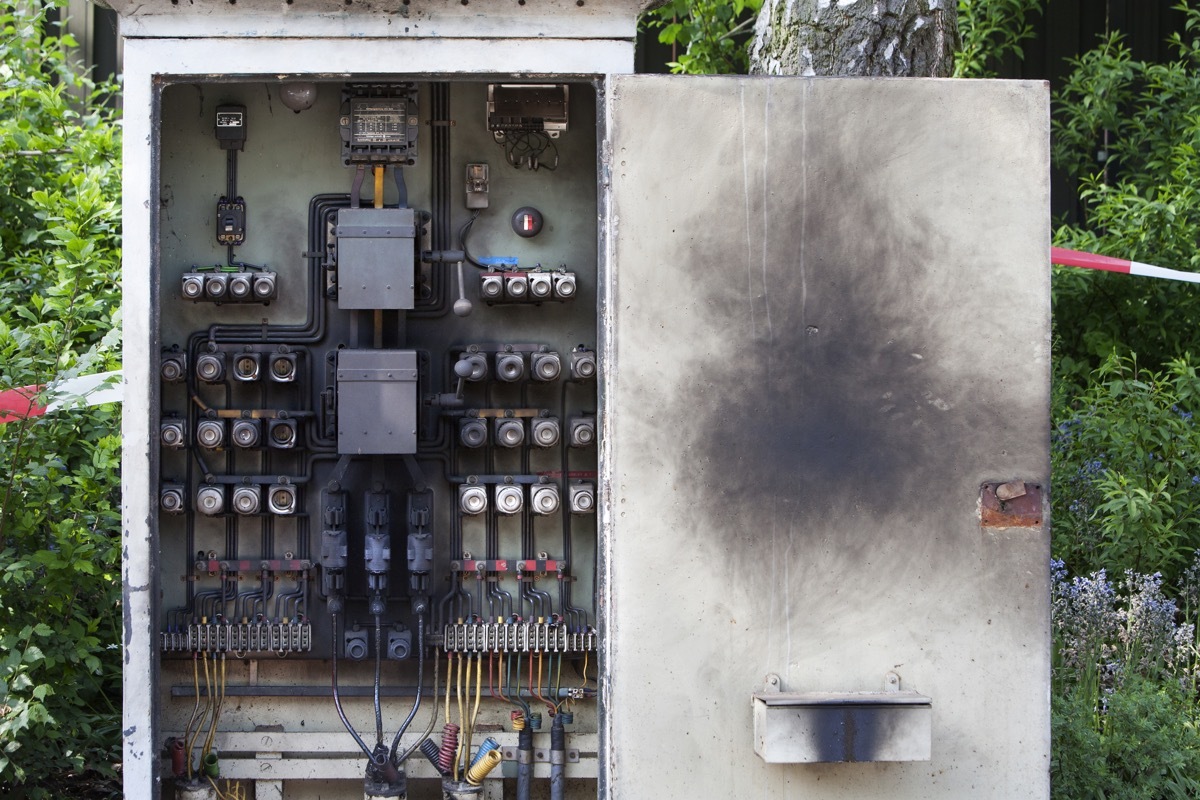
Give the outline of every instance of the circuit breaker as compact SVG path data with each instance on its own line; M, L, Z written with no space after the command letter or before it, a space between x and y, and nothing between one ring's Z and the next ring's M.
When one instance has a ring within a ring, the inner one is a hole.
M629 75L636 4L340 4L334 11L202 0L187 5L124 9L127 138L126 181L126 796L174 798L580 798L715 797L745 789L779 797L1042 797L1047 606L1044 519L991 528L978 511L985 487L1016 480L1037 510L1047 475L1042 403L1046 397L1044 88L1027 84L726 78L695 80Z

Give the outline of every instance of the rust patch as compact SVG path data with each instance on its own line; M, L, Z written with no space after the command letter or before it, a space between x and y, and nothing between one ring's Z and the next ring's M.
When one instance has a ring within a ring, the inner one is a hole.
M1002 483L986 483L981 488L980 514L982 526L986 528L1017 527L1041 527L1044 514L1042 488L1038 485L1025 483L1019 480Z

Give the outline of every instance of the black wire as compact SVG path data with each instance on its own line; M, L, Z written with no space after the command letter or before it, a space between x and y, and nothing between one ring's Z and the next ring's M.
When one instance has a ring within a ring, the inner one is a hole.
M375 761L374 753L366 744L347 718L341 703L338 687L338 660L337 656L338 646L338 613L331 613L332 644L332 692L336 710L343 724L352 737L369 759L378 766L382 765Z
M504 144L505 158L511 166L518 169L525 167L533 170L544 169L552 172L557 168L559 160L557 146L547 133L539 131L526 131L507 135ZM549 149L553 155L553 161L549 163L541 162L541 157Z
M489 267L480 262L472 256L467 246L467 238L470 233L474 223L480 215L480 210L475 210L467 221L459 229L457 237L460 251L462 250L467 261L473 266L480 269L489 269Z
M418 669L416 689L416 695L413 706L408 715L397 731L393 740L390 751L390 758L395 762L399 745L403 735L416 717L422 701L423 677L423 666L426 655L425 653L424 634L425 627L423 614L418 614L418 642L417 653L418 661L417 665Z
M356 169L351 191L350 196L350 207L356 209L360 207L360 195L362 185L365 179L366 171L365 165L359 165Z
M398 165L393 167L393 173L394 181L398 191L398 208L408 208L408 194L405 180L402 168Z
M375 625L375 642L374 689L374 706L376 730L376 744L382 744L383 738L381 696L381 673L382 651L382 628L381 615L375 613L374 617Z
M227 151L227 185L226 194L229 202L235 202L237 198L237 156L238 150L232 148Z

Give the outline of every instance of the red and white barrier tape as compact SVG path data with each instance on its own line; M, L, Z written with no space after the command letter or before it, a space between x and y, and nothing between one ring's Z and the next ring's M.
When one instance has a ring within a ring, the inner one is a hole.
M66 379L51 385L43 396L38 396L46 387L35 385L0 391L0 425L57 411L61 408L79 405L91 406L122 401L123 393L120 370Z
M1055 264L1141 276L1195 283L1200 283L1200 273L1194 273L1168 269L1133 261L1060 248L1051 247L1051 262Z

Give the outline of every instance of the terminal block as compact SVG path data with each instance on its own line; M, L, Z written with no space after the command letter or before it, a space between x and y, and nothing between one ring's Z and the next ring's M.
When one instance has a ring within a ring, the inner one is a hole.
M519 622L515 623L465 623L449 625L444 629L443 648L448 652L487 653L524 653L528 652L569 653L595 652L599 643L597 631L571 632L566 625L551 623Z
M180 629L164 631L160 636L162 652L194 653L199 652L224 653L239 656L255 654L270 654L281 655L307 652L312 649L312 637L311 624L307 622L204 622L187 625Z

